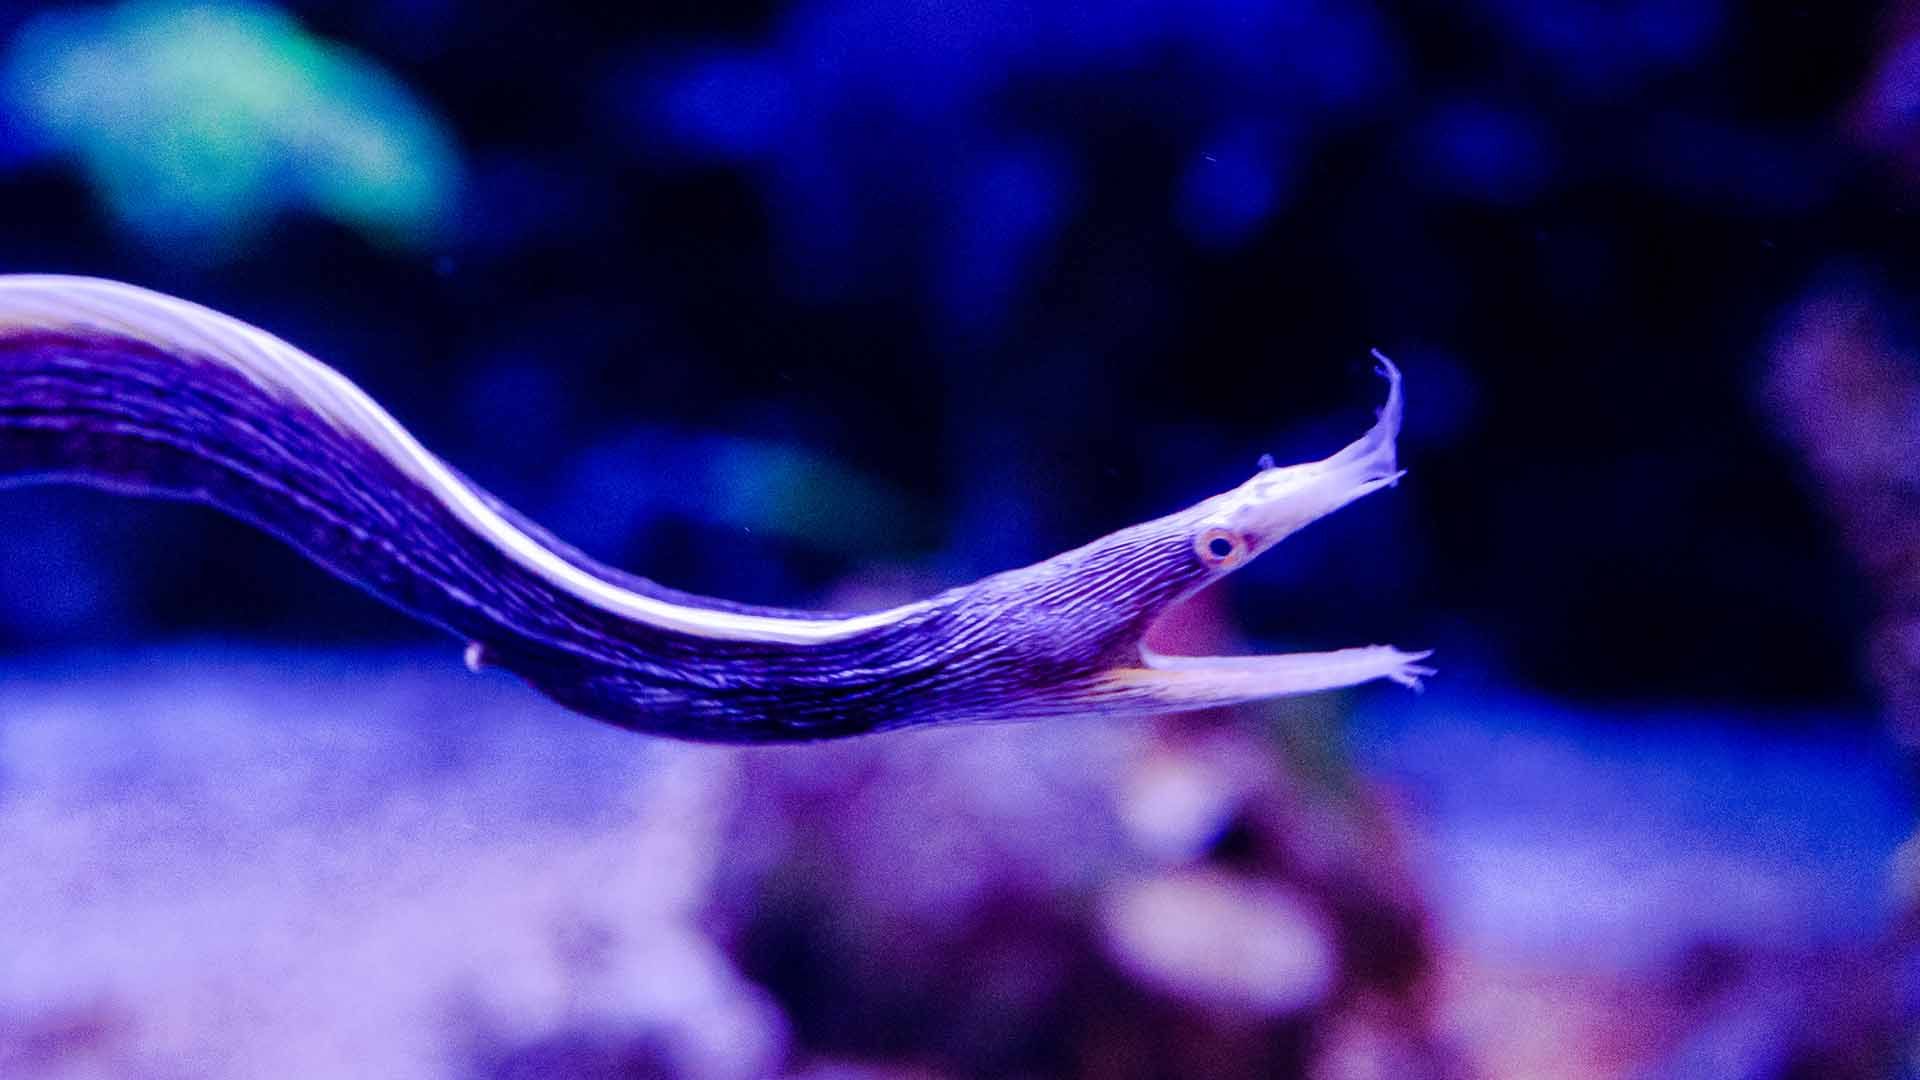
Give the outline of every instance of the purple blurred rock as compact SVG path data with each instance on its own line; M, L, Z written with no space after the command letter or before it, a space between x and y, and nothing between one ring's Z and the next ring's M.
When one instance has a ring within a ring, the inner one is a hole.
M1214 873L1193 871L1119 884L1109 889L1101 909L1106 945L1115 963L1150 988L1187 1003L1224 1014L1263 1017L1292 1015L1322 1003L1335 985L1338 966L1325 916L1308 899L1285 887Z

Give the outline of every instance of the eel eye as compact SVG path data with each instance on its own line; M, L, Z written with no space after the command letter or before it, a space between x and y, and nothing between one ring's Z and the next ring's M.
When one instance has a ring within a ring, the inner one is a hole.
M1197 537L1195 543L1196 552L1203 563L1214 569L1231 569L1243 560L1246 548L1244 543L1238 535L1226 529L1215 527L1206 530Z

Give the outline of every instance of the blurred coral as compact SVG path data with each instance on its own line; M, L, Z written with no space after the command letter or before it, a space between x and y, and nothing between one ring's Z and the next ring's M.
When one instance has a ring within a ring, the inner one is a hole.
M737 750L649 741L580 721L503 678L465 676L449 656L307 655L202 648L67 663L0 684L0 911L0 1073L33 1076L183 1072L208 1077L357 1071L416 1076L930 1077L979 1075L1396 1077L1539 1074L1603 1077L1638 1068L1701 1076L1871 1076L1887 1058L1899 969L1862 943L1880 925L1866 877L1899 825L1890 780L1868 750L1837 752L1721 734L1649 739L1580 731L1496 701L1459 703L1332 736L1312 707L1273 715L1274 729L1204 719L1146 725L1086 721L944 729L802 748Z
M1885 703L1888 726L1907 752L1909 769L1920 774L1920 358L1913 345L1894 329L1878 289L1858 279L1814 289L1791 309L1771 353L1765 392L1784 432L1802 456L1821 499L1868 580L1879 611L1867 645L1867 664ZM1914 867L1920 832L1915 832L1886 867L1887 894L1903 908L1901 925L1889 937L1885 958L1863 977L1889 987L1880 1008L1850 1014L1856 1024L1864 1014L1903 1025L1909 1062L1920 1061L1920 996L1892 991L1920 972L1920 893Z
M1913 352L1898 345L1871 291L1858 286L1818 289L1793 308L1772 351L1765 395L1784 431L1806 463L1818 497L1840 527L1842 537L1868 578L1882 612L1869 649L1873 678L1885 696L1893 729L1906 745L1920 754L1920 369Z

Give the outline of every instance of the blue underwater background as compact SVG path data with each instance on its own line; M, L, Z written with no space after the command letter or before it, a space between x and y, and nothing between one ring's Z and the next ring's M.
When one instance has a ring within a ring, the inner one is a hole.
M1031 562L1241 483L1260 457L1319 459L1366 429L1380 394L1371 347L1406 372L1405 481L1310 528L1189 606L1169 632L1191 649L1433 648L1440 673L1418 697L1390 685L1187 717L933 729L812 747L733 750L654 741L575 718L502 674L468 675L459 650L240 524L198 508L46 486L0 490L0 1076L1342 1077L1895 1077L1920 1075L1920 321L1920 4L1801 5L1639 0L935 2L864 0L596 5L25 0L0 7L0 269L110 276L194 299L272 330L347 374L454 466L587 553L684 590L780 606L875 608Z

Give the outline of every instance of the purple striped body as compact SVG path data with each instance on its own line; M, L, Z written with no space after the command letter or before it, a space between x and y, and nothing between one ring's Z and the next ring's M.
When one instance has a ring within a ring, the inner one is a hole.
M1388 678L1414 685L1419 657L1382 646L1294 657L1167 658L1141 652L1148 623L1187 594L1247 562L1292 530L1398 478L1392 444L1399 417L1398 377L1375 430L1325 462L1262 471L1240 488L1045 561L879 614L843 615L751 607L678 592L598 564L521 518L431 456L351 384L289 345L217 313L129 286L87 279L0 276L0 484L67 482L212 505L277 535L341 578L475 645L487 664L512 670L569 708L635 730L708 741L749 742L823 739L925 723L1194 708Z

